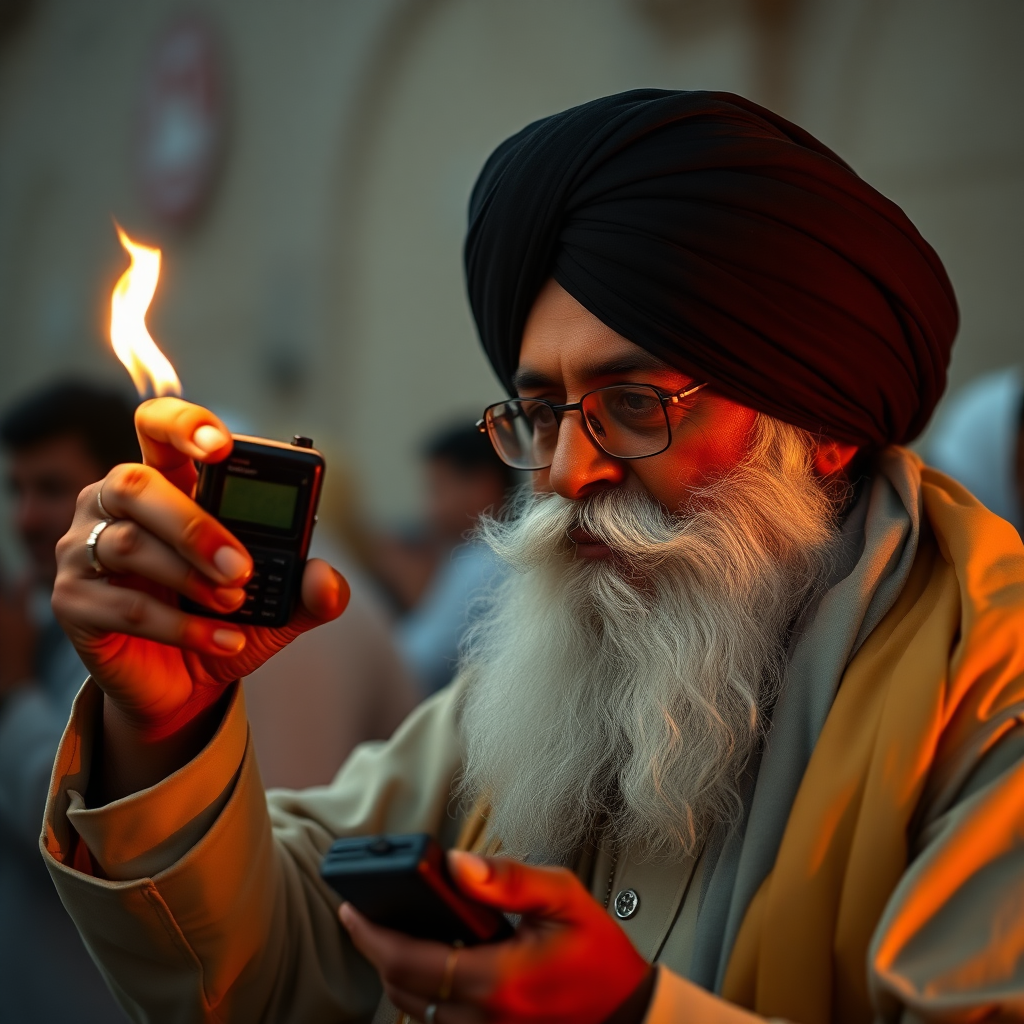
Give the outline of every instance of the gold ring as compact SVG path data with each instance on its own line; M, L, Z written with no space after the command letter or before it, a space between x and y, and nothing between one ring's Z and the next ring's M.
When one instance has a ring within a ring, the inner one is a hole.
M457 946L451 949L446 958L442 980L437 995L438 1000L441 1002L447 1001L451 996L453 987L454 977L458 957L461 951L461 947Z
M106 527L110 525L113 520L107 519L103 519L96 523L92 529L86 541L86 547L91 565L97 576L102 576L108 573L109 570L101 563L97 555L96 546L100 535Z

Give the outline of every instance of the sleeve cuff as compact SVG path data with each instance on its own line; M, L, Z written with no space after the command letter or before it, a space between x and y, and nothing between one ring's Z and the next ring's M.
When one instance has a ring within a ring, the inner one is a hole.
M70 830L49 826L64 810L68 822L87 847L93 863L105 877L116 882L155 876L182 858L207 832L230 797L242 764L249 733L241 685L235 682L224 717L211 741L192 761L156 785L95 809L86 808L82 794L86 791L102 693L90 679L80 695L58 753L51 790L44 843L53 857L69 866L82 865L83 859L75 856L74 842L57 843L60 831L71 841Z
M764 1024L765 1019L724 1000L675 974L663 966L659 966L653 995L643 1024L676 1024L680 1021L698 1021L703 1024Z

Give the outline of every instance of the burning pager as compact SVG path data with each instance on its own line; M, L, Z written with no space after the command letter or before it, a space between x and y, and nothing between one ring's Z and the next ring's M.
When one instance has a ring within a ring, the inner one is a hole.
M195 501L221 521L248 550L254 562L254 573L246 588L246 601L238 611L227 614L218 613L182 597L181 608L192 613L242 624L276 627L288 623L300 595L301 582L316 515L325 467L323 456L314 449L310 438L296 436L290 444L242 435L233 435L234 446L227 459L200 467Z

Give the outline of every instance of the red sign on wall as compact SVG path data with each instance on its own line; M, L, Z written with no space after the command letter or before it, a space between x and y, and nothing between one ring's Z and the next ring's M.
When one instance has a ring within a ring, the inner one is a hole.
M209 195L223 154L225 123L224 94L217 39L211 28L199 17L191 16L172 23L159 38L145 81L138 155L138 168L144 196L153 213L163 220L181 222L195 216Z

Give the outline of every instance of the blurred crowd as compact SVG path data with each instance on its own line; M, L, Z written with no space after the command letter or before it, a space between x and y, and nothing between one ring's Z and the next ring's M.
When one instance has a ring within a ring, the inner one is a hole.
M445 424L422 442L423 519L387 529L364 520L355 486L341 460L332 460L311 554L328 560L345 574L353 589L350 605L340 619L304 635L244 682L252 735L265 786L299 788L328 783L356 743L386 738L418 702L451 680L462 636L472 621L476 598L507 571L471 532L480 515L499 512L517 482L471 419ZM119 392L82 381L62 379L23 397L0 417L0 433L12 511L11 530L25 557L19 572L0 566L0 908L0 981L12 1019L56 1020L72 1013L79 1023L123 1019L62 907L36 847L54 753L86 671L49 609L55 571L54 547L71 524L79 491L120 463L141 458L133 427L134 402ZM949 399L927 438L925 460L957 479L1020 532L1024 526L1024 445L1022 439L1024 376L1014 367L977 379ZM60 985L52 976L54 963L60 963Z

